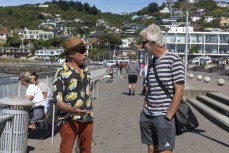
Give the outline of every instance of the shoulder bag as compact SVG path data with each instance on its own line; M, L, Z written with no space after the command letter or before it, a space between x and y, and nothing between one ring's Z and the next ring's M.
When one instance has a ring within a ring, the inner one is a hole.
M189 132L198 127L199 125L198 121L196 117L187 103L182 99L177 111L174 116L175 117L176 131L176 135L180 135L186 132ZM153 66L155 77L158 83L161 88L165 93L166 95L172 99L172 98L169 93L165 86L162 83L159 79L158 75L157 75L155 63L155 59L154 58L153 65Z

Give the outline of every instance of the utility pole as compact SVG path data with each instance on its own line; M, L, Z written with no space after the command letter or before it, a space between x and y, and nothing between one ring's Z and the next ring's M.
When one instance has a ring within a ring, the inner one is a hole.
M189 12L192 7L194 2L190 0L186 0L184 3L186 14L186 30L185 45L185 63L184 61L185 67L185 88L189 88L187 86L187 77L188 61L188 24Z

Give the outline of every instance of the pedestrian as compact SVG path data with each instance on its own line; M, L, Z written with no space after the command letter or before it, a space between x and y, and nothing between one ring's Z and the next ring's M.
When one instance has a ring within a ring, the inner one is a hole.
M122 71L123 65L121 61L119 65L120 73L121 75Z
M36 72L32 72L34 73L31 73L32 80L33 84L37 85L41 90L41 91L46 102L43 104L45 104L44 107L44 113L46 114L48 110L50 99L50 98L52 94L52 93L49 88L48 85L43 82L40 82L38 79L38 74L37 76Z
M147 144L148 148L148 153L172 153L175 146L175 121L173 117L179 106L181 100L183 96L183 87L185 78L184 73L184 65L181 58L177 54L170 52L165 48L164 44L163 35L159 26L152 24L145 29L140 32L142 39L142 47L146 49L148 53L155 57L150 61L148 69L148 73L146 78L146 82L147 90L145 95L145 99L143 107L143 110L140 115L141 140L143 144ZM159 85L155 77L154 70L154 64L159 79L162 83L168 90L172 98L172 101L164 92Z
M140 71L139 65L136 61L136 54L135 52L131 52L129 55L130 60L128 64L127 63L126 71L128 75L128 82L129 96L130 96L132 92L132 95L135 95L136 85L138 77L138 75Z
M140 72L139 77L141 78L142 77L144 72L144 68L145 66L143 62L140 62Z
M93 112L91 95L90 90L91 89L90 82L91 77L88 68L84 64L86 60L87 55L86 46L80 37L69 37L64 43L64 49L63 56L65 56L67 62L64 63L62 68L57 71L54 78L53 83L53 101L60 111L59 110L58 116L58 120L61 138L60 153L72 153L74 143L77 137L78 146L79 144L80 153L91 153L92 149L92 142L93 120Z
M36 127L35 122L44 118L44 107L45 103L44 98L40 89L40 88L32 83L32 78L30 73L28 72L21 72L19 76L19 80L22 85L23 85L27 88L26 90L25 99L30 100L33 102L32 108L29 111L29 123L28 128L35 129L36 129Z

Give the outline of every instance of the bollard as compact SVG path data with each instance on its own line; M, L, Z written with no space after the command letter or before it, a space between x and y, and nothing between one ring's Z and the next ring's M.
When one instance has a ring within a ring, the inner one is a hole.
M13 126L7 126L4 130L0 139L0 152L3 153L10 153L11 151L10 150L12 149L12 153L26 153L27 146L28 126L29 117L28 112L32 105L32 101L16 97L6 97L1 99L0 100L0 114L1 116L6 115L14 115L14 119ZM13 140L12 142L8 141L10 140L10 133L12 129L13 128Z
M194 78L194 74L189 74L189 78L192 79Z
M200 81L203 79L202 75L197 75L197 80Z
M205 76L204 78L204 82L207 83L209 83L211 80L209 76Z
M220 86L223 86L225 84L225 80L221 78L217 80L217 84Z

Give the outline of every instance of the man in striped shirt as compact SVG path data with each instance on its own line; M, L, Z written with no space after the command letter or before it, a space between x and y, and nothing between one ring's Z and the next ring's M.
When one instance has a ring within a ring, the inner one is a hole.
M145 29L141 31L142 43L142 47L146 49L148 53L154 56L153 60L149 62L148 73L145 81L147 88L143 109L142 113L141 111L140 119L141 139L143 144L147 144L148 148L148 153L172 153L175 146L175 122L173 117L178 108L178 107L183 96L183 87L185 78L184 73L184 65L180 57L176 54L168 51L164 46L163 35L160 28L156 25L152 24ZM158 78L162 83L165 88L169 91L170 96L165 93L159 85L155 77L154 70L154 66L158 76ZM170 97L174 97L172 99ZM152 65L155 64L155 66Z

